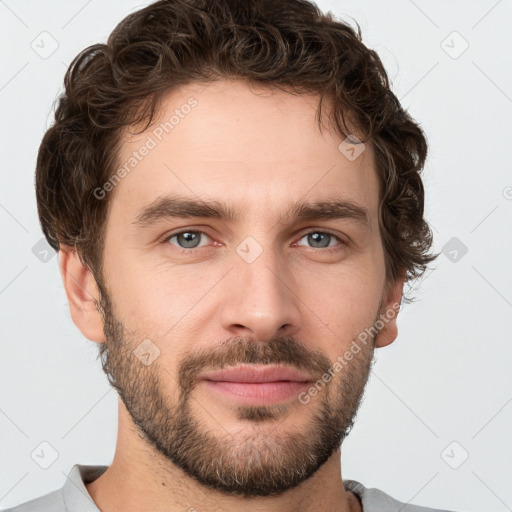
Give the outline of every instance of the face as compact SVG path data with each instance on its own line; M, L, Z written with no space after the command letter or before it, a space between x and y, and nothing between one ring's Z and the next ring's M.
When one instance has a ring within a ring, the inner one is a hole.
M371 336L347 357L359 335L374 323L389 304L385 287L384 255L378 228L378 183L370 144L355 160L337 147L344 140L327 130L320 132L315 116L318 97L251 88L240 82L219 81L207 86L187 85L166 95L160 120L143 134L126 136L120 155L121 166L136 154L147 153L110 191L102 274L106 340L101 347L103 366L137 429L150 448L202 484L228 495L262 496L279 494L312 476L337 449L351 427L371 366L375 340ZM267 370L270 364L298 371L302 376L264 384L227 382L217 375L217 381L205 380L211 372L238 367ZM154 131L174 117L171 129Z

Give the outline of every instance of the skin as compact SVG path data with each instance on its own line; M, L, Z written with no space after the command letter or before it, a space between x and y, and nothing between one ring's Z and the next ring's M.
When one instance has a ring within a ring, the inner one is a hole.
M404 281L386 282L383 248L378 226L378 183L371 143L357 159L350 161L337 148L344 138L327 129L320 132L314 115L319 97L312 95L293 96L282 91L250 87L242 82L223 80L206 85L190 84L169 92L162 104L162 119L166 120L193 95L199 104L110 192L103 262L103 285L109 300L105 318L96 305L102 300L95 278L70 247L61 247L59 262L73 321L86 337L109 348L109 369L130 407L120 398L118 436L114 459L108 470L86 488L101 511L286 511L361 511L357 498L343 488L340 463L341 446L332 448L328 457L303 480L277 492L257 496L248 492L231 493L204 485L172 460L166 450L172 441L171 427L176 427L179 400L188 397L190 420L199 421L202 428L185 432L207 435L210 442L200 444L207 454L221 455L250 479L256 469L272 471L284 460L288 469L315 446L325 447L316 417L329 407L337 413L336 427L349 429L368 375L374 347L388 346L397 336L396 318ZM354 356L306 406L294 398L274 407L259 407L262 416L198 385L197 374L216 361L246 361L251 346L260 357L266 347L276 363L289 345L297 360L317 377L324 363L332 363L349 348L352 340L386 311L395 310L371 344ZM166 218L144 228L134 223L140 212L158 198L171 193L205 201L213 199L239 209L235 220ZM285 214L293 201L322 201L335 197L351 200L369 211L367 228L352 219L296 221ZM123 163L144 143L152 128L139 135L126 134L118 160ZM145 366L132 353L147 338L161 351L153 363ZM201 230L200 247L180 252L179 240L172 233ZM249 264L235 249L250 235L263 251ZM339 237L328 239L328 249L320 246L306 234L329 233ZM186 361L191 362L189 383L179 377ZM195 462L198 446L186 453ZM163 443L156 447L147 433ZM295 450L284 442L293 438ZM137 429L134 416L142 422Z

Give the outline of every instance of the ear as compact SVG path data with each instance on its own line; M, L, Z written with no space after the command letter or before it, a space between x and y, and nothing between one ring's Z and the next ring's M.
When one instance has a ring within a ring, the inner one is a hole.
M59 250L59 266L61 275L68 300L71 316L74 323L86 338L92 341L99 342L105 342L105 337L103 327L103 317L98 309L97 305L100 299L100 293L93 275L87 266L82 263L75 249L69 246L61 246Z
M396 338L398 334L397 323L396 321L400 307L405 279L405 274L403 274L393 282L388 283L382 301L381 309L379 315L379 319L383 324L376 337L375 346L377 348L386 346L392 343Z

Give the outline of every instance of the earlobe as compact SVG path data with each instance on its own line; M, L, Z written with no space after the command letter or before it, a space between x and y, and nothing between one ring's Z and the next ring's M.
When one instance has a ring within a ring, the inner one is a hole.
M103 327L103 317L98 309L100 298L99 290L93 275L89 268L83 264L74 248L67 246L61 246L59 250L59 268L68 300L71 316L74 323L86 338L92 341L99 342L105 342L105 337Z
M398 337L397 318L400 307L405 279L405 276L401 276L393 283L388 287L386 295L384 298L379 317L380 321L378 327L382 326L379 330L375 342L375 347L378 348L386 346L392 343Z

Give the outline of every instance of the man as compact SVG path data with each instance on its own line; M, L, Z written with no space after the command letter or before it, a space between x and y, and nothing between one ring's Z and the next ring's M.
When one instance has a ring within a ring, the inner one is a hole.
M428 146L420 128L401 107L391 90L379 57L361 43L361 35L304 0L171 0L157 2L123 19L106 42L84 50L69 67L53 125L45 135L38 154L36 182L39 215L46 238L56 250L73 321L87 338L98 343L103 369L120 396L117 448L110 467L74 465L65 487L11 510L18 511L257 511L418 512L434 510L402 503L380 491L341 477L341 443L351 429L373 361L374 349L391 344L397 336L396 321L405 281L419 277L436 255L429 254L433 237L423 217L424 192L420 175Z

